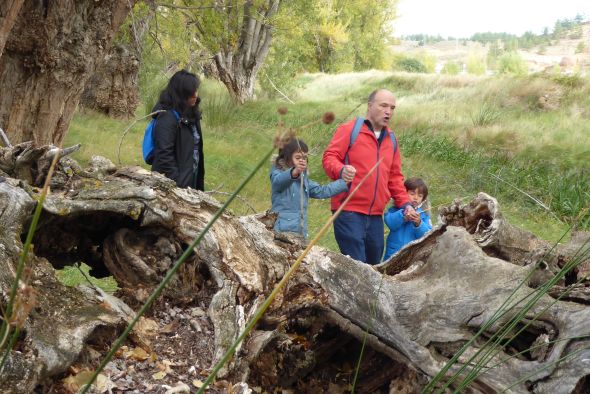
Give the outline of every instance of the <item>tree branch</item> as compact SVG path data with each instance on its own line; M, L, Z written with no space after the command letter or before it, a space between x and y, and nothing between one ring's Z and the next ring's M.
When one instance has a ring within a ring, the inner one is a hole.
M273 88L283 97L290 103L293 104L295 104L291 99L278 89L271 79L269 78L267 74L265 74L265 76L270 83Z
M2 140L5 147L12 147L12 146L5 132L0 127L0 137Z
M257 23L257 21L252 17L250 12L251 8L251 2L248 2L244 9L243 24L238 47L238 53L240 53L240 57L239 60L242 65L248 64L250 58L252 45L253 45L253 33Z
M156 3L156 7L161 7L177 9L186 10L194 10L213 9L217 9L217 10L221 9L234 8L239 7L236 5L219 5L219 4L211 6L184 6L172 4Z

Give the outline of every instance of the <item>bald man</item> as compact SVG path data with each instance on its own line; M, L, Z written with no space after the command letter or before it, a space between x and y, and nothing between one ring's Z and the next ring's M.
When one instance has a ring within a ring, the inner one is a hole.
M416 215L404 186L404 177L401 171L401 158L396 138L389 129L389 123L396 107L396 99L391 91L384 89L377 89L369 95L366 116L355 141L351 146L351 136L356 120L340 125L323 155L323 166L327 175L334 180L341 178L350 183L349 191L354 190L358 183L365 177L378 161L382 160L377 168L365 181L334 222L334 233L341 252L357 260L370 264L378 264L382 259L384 243L383 211L391 198L396 207L405 209L404 214L408 217ZM350 192L344 192L333 197L331 201L332 212L337 211Z

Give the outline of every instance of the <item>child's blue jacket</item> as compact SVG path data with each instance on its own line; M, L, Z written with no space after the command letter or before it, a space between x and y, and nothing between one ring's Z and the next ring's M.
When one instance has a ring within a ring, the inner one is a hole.
M301 233L300 221L301 217L300 187L300 177L294 179L290 176L292 168L282 169L273 165L270 172L271 189L272 211L278 213L278 217L274 227L274 231ZM303 214L304 222L303 235L307 238L307 210L309 198L322 199L331 197L347 190L346 182L342 179L331 182L325 185L321 185L309 179L306 171L303 175L304 183L304 195Z
M405 221L403 216L404 208L398 208L392 207L384 214L384 220L390 231L387 238L385 255L383 260L386 260L408 243L420 238L433 228L430 220L430 216L420 208L416 210L420 214L421 222L420 226L416 227L413 222Z

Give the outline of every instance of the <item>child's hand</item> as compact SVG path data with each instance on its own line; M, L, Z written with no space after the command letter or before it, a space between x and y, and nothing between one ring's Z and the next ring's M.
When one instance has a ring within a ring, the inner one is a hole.
M299 177L300 174L304 173L307 167L307 162L305 161L300 161L296 162L294 167L291 172L292 177L295 178Z
M413 222L416 226L420 226L421 220L420 216L411 205L408 205L404 210L404 220Z

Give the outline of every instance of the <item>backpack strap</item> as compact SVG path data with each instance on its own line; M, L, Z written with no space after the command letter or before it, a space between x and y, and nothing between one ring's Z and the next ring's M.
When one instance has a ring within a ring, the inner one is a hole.
M365 119L361 117L357 117L353 128L351 133L350 138L349 144L347 152L345 156L345 165L349 164L348 150L349 151L359 135L360 131ZM392 142L394 155L397 148L397 142L394 133L392 129L389 134Z
M360 132L362 126L364 122L364 118L360 117L357 117L353 128L351 133L350 138L349 144L347 152L345 156L345 165L349 165L349 160L348 151L349 151L356 140Z
M391 130L389 134L393 145L393 150L394 154L395 154L397 147L397 141L393 130Z

